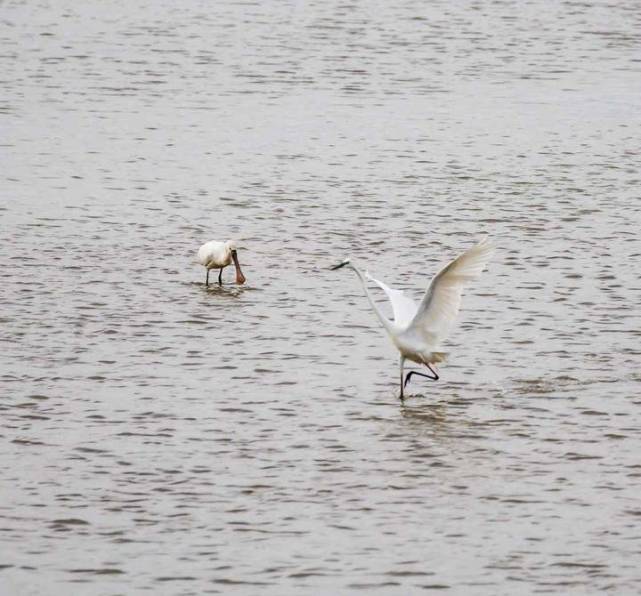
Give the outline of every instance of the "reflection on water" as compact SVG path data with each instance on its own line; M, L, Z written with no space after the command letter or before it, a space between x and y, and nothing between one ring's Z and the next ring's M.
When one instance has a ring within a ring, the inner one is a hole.
M0 211L4 250L0 256L2 422L0 591L4 594L235 593L287 594L344 592L411 593L428 589L456 594L572 593L634 593L638 588L639 371L639 292L640 14L636 2L424 3L206 3L193 0L179 5L115 3L4 4L0 40L3 200ZM413 378L407 403L398 403L397 358L354 279L325 268L348 255L377 277L417 297L437 268L485 233L499 246L490 268L465 296L460 324L446 349L452 354L437 383ZM193 259L203 241L238 237L246 285L204 286L205 272Z

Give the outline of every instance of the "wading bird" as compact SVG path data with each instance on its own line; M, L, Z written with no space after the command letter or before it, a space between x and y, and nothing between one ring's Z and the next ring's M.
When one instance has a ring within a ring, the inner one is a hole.
M494 248L488 240L484 239L445 266L433 278L419 306L402 291L393 289L373 278L366 271L365 275L347 259L330 268L334 270L347 266L357 274L372 308L396 347L400 353L400 399L404 400L404 389L413 374L435 380L440 378L431 365L444 361L446 354L440 350L441 343L447 336L460 308L462 291L465 285L479 276L486 266L492 255ZM374 302L367 288L365 276L384 290L390 300L394 316L394 321L388 320ZM403 379L404 365L406 359L425 366L431 371L430 375L411 370Z
M222 285L222 272L224 268L234 262L236 273L236 281L239 285L245 283L245 278L241 270L237 255L236 244L234 241L230 240L226 242L211 241L202 245L198 251L198 262L207 269L206 286L209 286L209 270L213 268L219 268L218 284Z

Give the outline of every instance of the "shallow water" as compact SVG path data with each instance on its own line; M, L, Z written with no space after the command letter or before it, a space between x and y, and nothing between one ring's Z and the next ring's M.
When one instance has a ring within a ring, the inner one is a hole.
M0 591L4 594L187 594L417 593L425 589L451 594L636 593L640 584L640 295L641 14L637 2L270 2L192 2L2 3L0 36L2 184L0 278L2 355L0 526ZM447 346L451 356L437 384L414 377L405 406L398 403L397 359L350 270L328 271L327 266L347 255L381 279L418 297L437 268L485 233L493 237L499 249L486 274L466 293L458 327ZM206 287L194 254L201 242L239 237L246 283Z

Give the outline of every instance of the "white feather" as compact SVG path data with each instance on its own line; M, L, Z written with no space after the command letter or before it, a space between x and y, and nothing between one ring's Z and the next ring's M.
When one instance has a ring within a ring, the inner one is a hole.
M216 241L209 241L201 246L198 251L198 262L208 269L224 267L230 264L232 260L232 248L231 241L224 242Z
M404 291L400 290L392 289L382 282L374 278L366 271L365 276L376 284L385 291L390 301L392 307L395 324L402 328L406 328L416 315L418 308L417 304L410 298L404 294Z
M452 261L438 272L432 280L419 306L416 314L409 327L414 329L427 340L438 344L446 338L459 312L463 288L471 281L479 277L489 261L495 248L486 238Z

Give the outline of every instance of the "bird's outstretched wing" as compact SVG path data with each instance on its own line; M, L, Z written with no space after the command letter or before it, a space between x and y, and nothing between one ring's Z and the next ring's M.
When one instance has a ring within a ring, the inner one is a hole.
M403 328L408 326L417 313L418 308L415 302L410 298L406 296L402 290L396 290L389 287L382 282L374 278L366 271L365 276L378 285L387 295L391 303L393 311L395 324Z
M432 280L419 306L416 314L409 327L415 327L418 332L425 336L430 343L439 343L444 340L456 318L460 308L462 291L465 285L479 276L486 266L494 251L494 247L488 239L483 240L446 265Z

